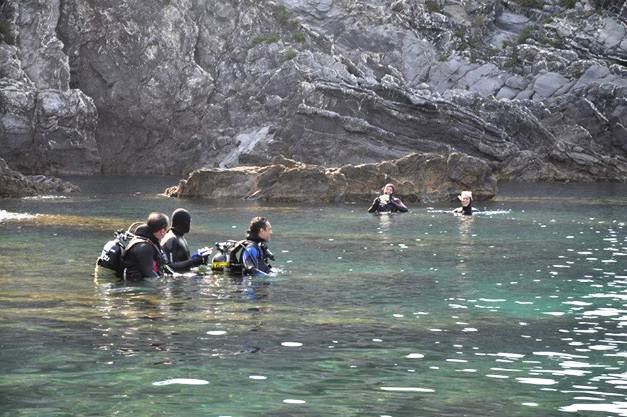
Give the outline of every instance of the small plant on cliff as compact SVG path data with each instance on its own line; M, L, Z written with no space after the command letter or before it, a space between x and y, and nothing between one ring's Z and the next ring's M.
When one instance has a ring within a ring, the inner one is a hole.
M486 22L486 17L483 15L476 15L473 20L475 28L482 28L485 26Z
M286 54L286 60L291 60L295 58L298 54L298 52L297 51L293 49L289 49Z
M442 11L442 8L439 1L437 0L427 0L429 1L425 1L425 8L428 12L433 13L438 13Z
M518 44L522 44L526 43L527 40L531 38L534 30L532 26L526 26L520 33L517 40Z
M276 5L272 7L271 12L275 19L284 27L295 29L299 26L298 22L294 19L292 19L289 9L282 5Z
M522 6L528 8L538 9L542 9L544 4L545 3L541 0L518 0L518 3Z
M11 30L11 26L9 22L5 20L0 20L0 42L4 42L10 45L14 45L15 43L15 39L13 35Z
M304 43L305 41L305 36L302 32L298 31L293 33L293 37L294 41L300 43Z
M290 15L289 11L285 6L281 5L277 5L273 7L273 14L277 19L280 23L286 24L289 23L290 19Z
M577 0L563 0L562 2L563 6L569 9L573 9L576 6Z
M280 34L273 33L272 34L262 35L260 35L253 39L253 43L254 45L258 45L262 43L269 44L276 43L280 41L281 39L279 35Z
M518 54L518 47L514 46L512 50L512 54L510 58L504 65L507 68L511 70L515 70L517 68L521 66L522 62Z

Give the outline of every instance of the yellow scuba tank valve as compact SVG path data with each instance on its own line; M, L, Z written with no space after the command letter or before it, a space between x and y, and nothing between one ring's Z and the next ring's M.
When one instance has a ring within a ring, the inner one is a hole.
M222 253L217 253L212 259L211 265L211 269L214 271L224 271L225 269L230 267L230 263L228 257L229 256Z

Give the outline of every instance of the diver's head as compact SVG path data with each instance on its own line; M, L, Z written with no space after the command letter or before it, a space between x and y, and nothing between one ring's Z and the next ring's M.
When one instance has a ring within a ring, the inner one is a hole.
M159 242L163 238L167 232L169 221L168 217L164 214L159 212L152 212L148 217L146 223L150 231Z
M394 184L390 183L387 183L383 188L383 194L391 195L392 194L395 192L395 188Z
M179 208L173 211L171 218L172 220L172 229L181 234L189 233L190 229L191 221L191 216L187 209Z
M469 207L472 203L472 192L470 191L462 191L458 198L462 203L463 208L464 207Z
M136 227L133 234L145 237L150 237L152 234L148 225L144 223Z
M250 240L262 240L266 241L269 240L272 234L272 227L268 219L264 217L254 217L251 221L249 227L247 231L247 238Z

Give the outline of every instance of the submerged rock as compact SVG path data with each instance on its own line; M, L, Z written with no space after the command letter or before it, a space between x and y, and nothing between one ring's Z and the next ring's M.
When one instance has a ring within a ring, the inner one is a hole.
M48 193L67 193L80 191L79 187L71 183L55 177L50 177L42 175L28 176L24 175L17 171L11 169L4 159L0 158L0 197L5 198L29 196Z
M336 168L326 168L320 165L306 164L279 157L270 165L204 169L196 170L176 186L167 189L165 193L171 197L221 199L250 199L270 201L301 202L337 202L351 200L368 200L379 194L382 186L389 182L397 184L397 194L408 201L448 201L464 189L471 189L478 200L490 199L496 194L496 178L492 175L490 167L481 159L457 153L445 155L426 153L409 155L398 159L370 164L346 165Z

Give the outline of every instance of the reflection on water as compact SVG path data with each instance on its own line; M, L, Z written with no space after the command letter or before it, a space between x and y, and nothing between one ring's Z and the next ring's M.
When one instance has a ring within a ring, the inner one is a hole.
M627 416L627 307L627 237L624 214L627 203L614 196L587 195L586 205L572 204L568 193L555 200L528 200L515 196L481 206L482 216L452 217L447 207L417 208L404 215L370 216L363 207L220 206L209 202L168 200L145 191L136 197L133 185L115 180L119 193L110 189L111 183L81 184L82 190L105 189L58 200L5 200L0 204L7 213L40 213L39 217L0 222L0 302L2 306L0 325L0 385L4 415L74 415L419 416L592 416ZM272 248L277 256L278 275L263 280L222 275L178 276L135 283L93 278L94 261L113 230L145 216L152 209L170 212L180 204L190 209L193 219L190 245L198 247L224 239L241 237L254 214L269 215L275 230Z

